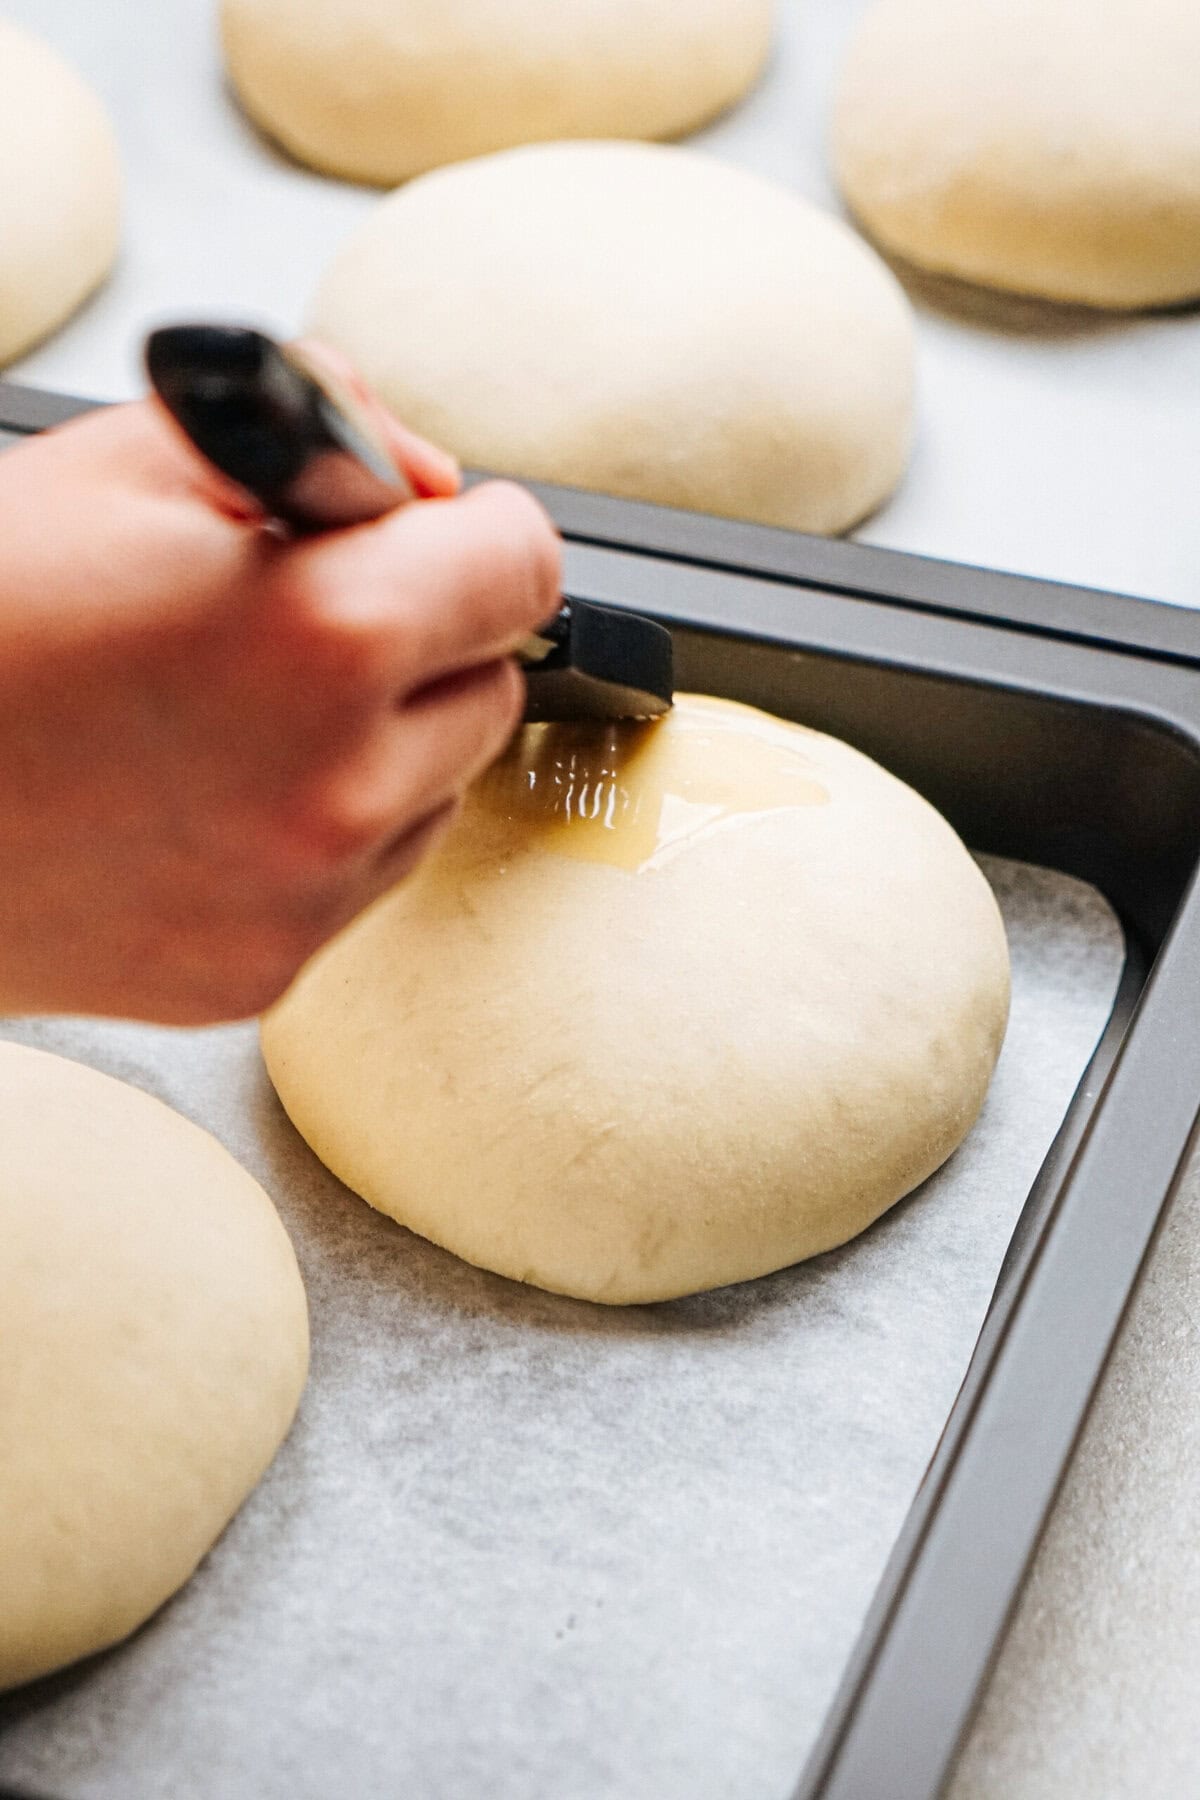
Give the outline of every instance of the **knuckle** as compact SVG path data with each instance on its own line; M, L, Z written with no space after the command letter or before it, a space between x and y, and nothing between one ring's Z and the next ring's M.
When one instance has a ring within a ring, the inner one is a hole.
M369 849L379 835L380 825L376 809L344 784L326 783L293 798L283 810L277 829L279 861L287 872L317 875L335 869Z
M335 757L320 753L284 777L269 794L261 797L246 820L245 835L253 842L252 858L257 884L275 896L278 905L290 907L371 847L380 827L371 787L371 763L357 736L348 756L342 746Z
M460 705L465 706L447 739L444 778L457 778L463 786L471 782L499 755L517 727L524 707L525 682L515 663L506 659L479 669L472 680L469 695Z
M507 659L496 665L494 676L486 694L493 739L506 740L519 721L525 703L525 684L523 676L515 663Z

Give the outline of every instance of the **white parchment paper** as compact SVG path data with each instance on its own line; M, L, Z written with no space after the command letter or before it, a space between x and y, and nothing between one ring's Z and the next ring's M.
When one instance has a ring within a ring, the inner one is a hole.
M776 1276L688 1301L617 1312L540 1294L472 1269L371 1212L319 1166L285 1120L262 1071L252 1029L184 1033L80 1021L26 1021L6 1034L78 1057L149 1089L215 1132L273 1194L294 1240L311 1297L313 1372L296 1427L269 1474L183 1593L125 1647L0 1702L0 1777L75 1800L542 1800L784 1800L817 1731L879 1574L963 1374L1013 1222L1107 1016L1123 955L1117 923L1093 889L1046 871L989 861L1014 953L1014 1005L1009 1036L980 1125L948 1167L853 1245Z

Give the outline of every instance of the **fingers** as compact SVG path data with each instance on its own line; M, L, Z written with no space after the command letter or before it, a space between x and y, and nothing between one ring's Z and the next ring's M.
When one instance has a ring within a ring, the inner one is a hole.
M494 481L473 489L459 500L434 507L414 508L383 528L419 581L420 603L413 606L395 640L403 661L397 671L409 692L480 660L480 652L509 654L524 636L551 617L560 606L562 571L561 542L540 504L522 487Z
M420 497L451 498L460 493L462 482L461 469L457 459L448 452L412 431L387 410L381 407L381 431L398 466L406 475Z
M291 545L277 568L298 604L329 633L351 639L378 676L401 699L459 670L511 653L520 640L558 610L561 588L561 545L547 515L529 493L513 484L487 483L454 500L405 507L377 522Z
M452 826L461 809L461 797L455 796L415 823L404 828L385 844L371 865L364 870L355 885L341 893L321 925L321 942L334 936L376 900L413 874L422 861L433 851Z
M524 683L511 661L491 662L426 690L400 712L383 715L368 740L359 743L337 766L322 770L292 797L285 849L288 864L296 873L324 873L333 883L357 882L415 827L454 801L503 749L520 719Z
M525 699L524 680L513 662L507 660L483 665L423 688L404 708L389 742L382 747L377 778L381 792L391 794L402 817L413 814L421 803L439 802L460 792L497 759L519 723Z
M399 469L408 479L419 497L449 498L457 494L461 486L461 470L455 457L402 424L372 391L347 357L333 347L317 339L303 338L296 344L318 368L346 387L356 402L366 410L372 422L386 442Z

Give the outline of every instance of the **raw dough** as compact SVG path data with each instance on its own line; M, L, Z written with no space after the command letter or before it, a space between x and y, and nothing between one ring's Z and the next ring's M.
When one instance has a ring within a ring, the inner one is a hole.
M0 18L0 367L59 326L107 276L116 255L119 228L120 180L114 136L101 103L77 75L47 45Z
M915 793L844 743L726 702L682 696L665 723L639 727L527 726L505 759L478 785L441 851L311 961L262 1026L266 1063L287 1112L327 1166L376 1207L476 1264L548 1289L608 1303L655 1301L756 1276L850 1239L942 1163L977 1116L1003 1036L1008 1002L1008 954L997 907L986 881L947 823Z
M843 531L877 506L901 476L910 440L914 334L908 305L888 269L844 225L762 178L680 149L644 145L574 144L521 149L427 176L383 202L344 246L318 289L310 327L348 352L403 418L477 466L682 507L819 532Z
M268 1465L291 1422L306 1377L308 1337L305 1296L288 1238L265 1193L212 1138L153 1098L80 1064L4 1042L0 1049L0 1541L0 1687L20 1683L115 1642L139 1625L186 1580Z
M1109 308L1137 308L1175 303L1200 296L1200 4L1187 0L879 0L860 24L842 74L833 134L835 166L847 201L881 244L926 268L1021 293Z
M250 116L303 162L351 179L389 185L441 164L522 143L566 137L666 137L692 130L742 96L761 71L770 39L772 0L436 0L222 0L224 42L230 74Z

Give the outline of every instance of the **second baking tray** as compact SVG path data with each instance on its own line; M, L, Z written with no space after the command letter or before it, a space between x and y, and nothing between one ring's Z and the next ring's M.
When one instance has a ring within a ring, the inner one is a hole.
M546 493L568 537L571 587L596 599L651 611L676 626L680 684L743 699L845 736L929 795L976 850L1058 870L1098 887L1117 911L1126 935L1127 961L1115 1013L1026 1205L967 1377L899 1540L825 1732L795 1793L807 1800L928 1800L943 1782L1192 1130L1200 1055L1200 919L1190 889L1200 836L1200 629L1190 616L1163 608L582 496ZM103 1675L103 1666L67 1675L7 1702L4 1717L18 1729ZM0 387L0 426L20 435L70 411L72 403ZM114 1039L109 1056L154 1087L155 1067L133 1040ZM469 1305L448 1349L469 1367L472 1338ZM198 1798L237 1789L216 1770L193 1778ZM611 1791L564 1767L557 1793ZM565 1656L557 1711L578 1703ZM462 1556L470 1564L477 1524L464 1517ZM314 1677L340 1647L314 1645ZM93 1791L84 1766L63 1800ZM232 1059L254 1083L252 1046ZM354 1433L349 1434L344 1480L354 1482ZM427 1794L485 1791L487 1785L439 1789L432 1777ZM380 1421L361 1419L363 1453ZM147 1794L165 1792L147 1761ZM379 1722L340 1721L369 1736ZM446 1621L469 1641L471 1620ZM601 1754L580 1732L578 1754ZM279 1617L258 1621L259 1630L283 1630ZM563 1621L564 1642L587 1621Z

